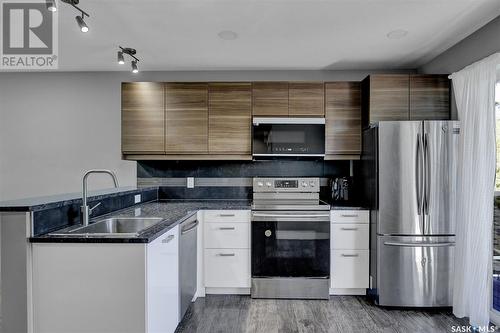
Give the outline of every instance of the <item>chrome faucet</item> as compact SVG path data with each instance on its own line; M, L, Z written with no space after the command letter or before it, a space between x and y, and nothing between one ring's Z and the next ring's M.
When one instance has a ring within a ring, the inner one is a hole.
M83 226L87 226L89 222L89 217L94 209L102 203L100 202L91 208L90 209L87 203L87 180L89 175L95 173L108 174L112 177L114 184L115 188L118 188L118 183L117 178L114 172L109 170L103 169L94 169L86 172L83 177L82 203L81 209L82 215L82 222Z

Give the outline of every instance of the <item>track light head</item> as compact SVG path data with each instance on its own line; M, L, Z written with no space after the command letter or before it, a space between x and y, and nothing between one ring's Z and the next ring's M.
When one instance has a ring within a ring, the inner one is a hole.
M123 65L125 63L123 53L122 51L118 51L118 57L117 55L118 63L118 64Z
M57 10L56 0L46 0L46 6L47 10L52 12L56 12Z
M80 28L81 32L85 33L89 31L89 29L85 22L84 21L83 16L84 18L83 12L81 16L76 16L76 20Z
M132 67L132 73L134 73L134 74L139 72L137 65L137 61L135 60L134 59L131 63Z
M140 60L135 56L137 52L135 49L127 47L123 47L119 46L120 51L119 49L117 56L119 65L124 63L124 56L126 55L132 58L131 65L132 69L132 73L134 73L134 74L139 72L137 64Z

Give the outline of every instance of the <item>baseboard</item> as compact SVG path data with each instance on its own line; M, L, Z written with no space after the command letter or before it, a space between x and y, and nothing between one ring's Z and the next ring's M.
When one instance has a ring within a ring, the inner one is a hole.
M491 311L490 309L490 321L497 326L500 326L500 312L496 310L492 309Z
M236 295L250 295L250 288L210 288L206 287L205 290L205 294L209 294L214 295L214 294L227 295L235 294Z
M334 288L330 288L329 292L331 296L332 295L366 295L366 289L364 288L352 288L344 289Z
M251 295L251 288L210 288L206 287L204 292L198 292L196 296L199 297L205 297L205 295L218 295L216 294L224 295L228 295L232 294L239 295ZM366 295L366 289L362 288L353 288L345 289L333 288L329 288L329 295ZM500 317L500 313L497 313L496 316Z

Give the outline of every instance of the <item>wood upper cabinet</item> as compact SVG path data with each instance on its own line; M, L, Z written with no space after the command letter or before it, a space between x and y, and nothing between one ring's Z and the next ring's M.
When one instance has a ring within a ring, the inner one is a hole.
M166 131L166 154L206 154L208 151L208 83L165 83L165 99L166 107L165 111L166 117L165 123Z
M209 124L208 129L209 137L208 142L209 152L216 154L251 154L251 129L252 107L252 83L209 83Z
M360 82L333 82L329 83L325 83L325 118L326 122L325 129L325 134L326 144L325 148L326 158L330 155L359 155L361 152L361 87Z
M362 85L362 109L363 127L367 127L372 123L391 120L395 121L402 120L446 120L450 119L450 82L446 75L395 74L385 75L372 75L363 80Z
M382 74L380 75L372 75L366 78L362 83L363 95L363 126L367 127L371 124L379 121L398 120L409 120L409 76L406 74Z
M288 98L289 92L288 82L253 82L253 89L252 87L253 95L252 101L253 111L253 116L283 116L287 117L289 112L289 102Z
M450 119L450 81L446 75L424 75L412 74L409 76L410 94L410 100L409 105L410 119L415 120L446 120Z
M121 117L122 129L122 153L135 153L162 154L165 152L164 121L164 87L163 83L148 82L126 82L122 84L121 101L122 113Z
M299 116L318 117L322 117L325 115L324 106L324 84L321 82L289 82L289 117Z

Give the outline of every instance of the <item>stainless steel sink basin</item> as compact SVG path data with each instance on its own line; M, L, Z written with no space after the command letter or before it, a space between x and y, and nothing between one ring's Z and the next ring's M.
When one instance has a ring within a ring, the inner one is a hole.
M124 236L128 237L137 235L141 232L153 226L163 220L162 218L152 217L148 218L122 217L120 218L110 218L98 221L87 226L79 227L74 229L52 233L51 235L62 235L69 236L67 235L82 236Z

